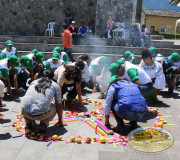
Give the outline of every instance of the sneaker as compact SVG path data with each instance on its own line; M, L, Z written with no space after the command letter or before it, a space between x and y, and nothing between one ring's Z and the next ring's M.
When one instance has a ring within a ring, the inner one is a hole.
M45 123L40 123L38 127L39 133L45 133L47 129L47 127Z

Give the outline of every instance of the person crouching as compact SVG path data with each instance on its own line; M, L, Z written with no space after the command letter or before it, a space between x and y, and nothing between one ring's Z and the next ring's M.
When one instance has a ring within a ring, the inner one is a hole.
M26 124L26 128L33 130L33 123L35 123L35 120L40 120L40 123L38 127L40 133L42 133L46 132L48 126L50 121L55 117L56 113L58 114L58 120L57 124L60 126L66 126L67 124L62 122L64 121L62 119L63 111L61 97L61 90L58 84L54 82L53 83L54 72L51 70L47 69L42 72L42 78L36 80L32 82L27 91L25 95L22 99L21 101L22 107L22 113L25 119ZM55 98L55 104L52 103L53 98Z

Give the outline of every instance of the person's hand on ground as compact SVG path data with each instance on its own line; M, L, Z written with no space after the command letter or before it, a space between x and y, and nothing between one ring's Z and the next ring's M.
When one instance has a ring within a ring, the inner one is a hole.
M79 105L82 107L84 107L84 105L81 98L80 100L79 98Z

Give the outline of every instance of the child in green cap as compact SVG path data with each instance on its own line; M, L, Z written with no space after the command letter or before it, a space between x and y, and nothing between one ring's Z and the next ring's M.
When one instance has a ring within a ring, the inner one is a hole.
M3 79L7 84L9 96L12 100L13 98L13 96L11 88L10 78L8 77L10 77L10 73L9 73L12 68L16 68L15 67L20 65L18 57L14 55L10 56L8 59L4 59L0 61L0 73L1 79ZM14 81L14 86L16 90L17 95L20 95L19 88L18 90L17 76L17 72L14 70L11 71L15 74L15 75L13 79Z
M162 54L158 53L157 49L155 48L157 47L152 47L150 48L149 49L149 50L152 56L152 60L155 61L159 62L159 64L160 62L162 66L164 61L164 56Z
M7 40L6 43L6 48L2 50L2 52L0 58L1 59L8 58L12 55L14 55L18 56L17 50L14 46L13 48L13 42L11 40Z
M37 79L38 79L38 77L43 70L44 66L43 67L43 62L44 56L42 52L37 52L39 53L34 54L36 53L32 54L25 55L32 61L32 63L33 70L35 77L34 75L34 80Z
M55 69L56 69L60 66L66 63L64 61L60 59L60 54L58 52L54 52L52 55L52 58L48 59L45 63L45 68L47 69L51 69L55 71Z
M134 54L129 51L126 51L123 56L122 60L127 61L133 64L136 64L136 60L134 56L133 57Z
M64 51L63 52L59 46L56 46L53 51L54 52L58 52L60 55L60 59L64 61L66 65L67 63L68 65L68 56Z

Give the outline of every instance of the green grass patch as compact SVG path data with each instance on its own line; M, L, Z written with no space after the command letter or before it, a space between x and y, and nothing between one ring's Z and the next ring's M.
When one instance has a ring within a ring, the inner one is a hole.
M163 40L175 40L175 34L159 34L163 36ZM177 34L176 36L176 40L180 40L180 34Z

